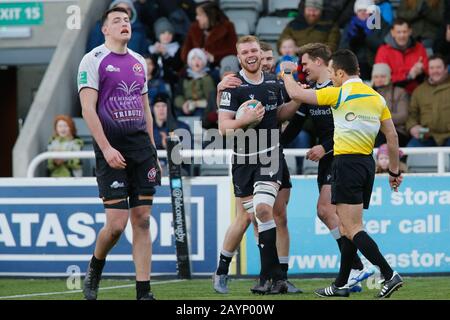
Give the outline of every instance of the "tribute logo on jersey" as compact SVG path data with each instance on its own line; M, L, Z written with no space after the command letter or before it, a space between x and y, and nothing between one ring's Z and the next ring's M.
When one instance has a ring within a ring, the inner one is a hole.
M114 111L112 113L114 120L138 120L142 118L143 117L143 113L142 110L136 109L130 109L132 110Z

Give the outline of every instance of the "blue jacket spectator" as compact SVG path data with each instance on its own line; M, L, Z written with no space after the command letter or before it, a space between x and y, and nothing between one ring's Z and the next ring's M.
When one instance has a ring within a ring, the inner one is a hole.
M390 26L392 25L394 19L393 8L392 10L392 5L389 0L375 0L375 4L379 7L381 14L382 19Z
M150 43L146 36L146 31L144 26L138 19L137 13L133 3L131 0L115 0L110 4L110 8L116 7L120 7L124 8L129 12L132 31L132 35L130 40L128 43L128 47L132 50L141 54L145 54L148 50ZM97 22L91 31L89 35L88 40L86 47L86 52L90 51L96 47L101 45L105 42L104 36L102 32L102 26L101 21L97 21Z

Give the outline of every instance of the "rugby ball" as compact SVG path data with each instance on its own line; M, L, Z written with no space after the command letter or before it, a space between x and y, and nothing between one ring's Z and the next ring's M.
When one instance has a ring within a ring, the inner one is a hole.
M240 106L236 113L235 118L235 119L239 119L243 116L245 108L255 108L259 101L255 100L254 101L248 104L249 105L244 105L245 102ZM251 123L246 127L247 129L256 127L261 121L262 119L261 120Z

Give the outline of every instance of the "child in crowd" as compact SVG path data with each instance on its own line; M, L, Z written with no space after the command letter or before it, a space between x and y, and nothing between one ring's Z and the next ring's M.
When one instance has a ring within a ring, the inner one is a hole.
M377 153L376 166L376 173L387 173L388 171L389 165L389 161L388 148L387 144L382 144L378 149ZM407 167L405 163L401 161L399 163L399 168L400 172L404 173L407 172ZM399 152L399 157L400 159L403 157L403 153L400 149Z
M284 38L281 42L279 51L280 57L276 65L275 70L277 77L280 77L281 69L280 71L280 66L282 62L288 61L296 63L298 62L298 57L297 55L298 47L297 47L294 39L287 37L289 38ZM298 79L298 73L295 73L294 76L297 81Z

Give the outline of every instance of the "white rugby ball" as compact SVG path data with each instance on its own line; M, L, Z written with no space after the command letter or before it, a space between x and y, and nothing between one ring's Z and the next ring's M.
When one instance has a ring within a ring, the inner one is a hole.
M245 108L255 108L259 101L255 100L254 102L247 104L249 105L244 105L245 102L240 106L236 113L235 118L235 119L239 119L243 116ZM247 129L256 127L261 121L262 119L261 120L251 123L246 127Z

